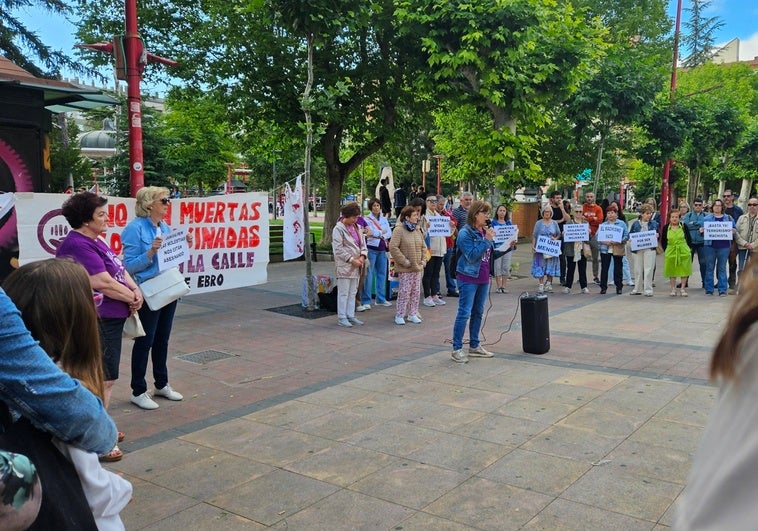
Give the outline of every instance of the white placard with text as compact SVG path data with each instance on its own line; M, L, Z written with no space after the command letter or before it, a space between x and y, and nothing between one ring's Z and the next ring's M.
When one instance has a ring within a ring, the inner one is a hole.
M654 229L649 231L630 233L630 240L631 250L635 251L647 249L657 248L658 243L657 238L657 233Z
M164 237L162 244L157 253L159 267L159 271L163 271L178 266L186 261L189 256L189 248L186 238L186 231L182 229L172 231L169 235Z
M712 221L703 223L704 231L704 239L709 240L733 240L732 223L727 221L718 222Z
M446 216L428 216L427 220L429 224L428 233L429 237L446 237L452 235L451 220Z
M535 246L536 252L555 257L559 256L561 253L561 240L554 240L546 236L539 236L537 240L536 247Z
M608 241L618 243L622 241L624 231L623 227L604 223L599 226L597 233L596 238L598 242L604 242Z
M564 236L564 242L580 242L589 241L590 237L589 230L589 223L576 223L574 224L563 224Z

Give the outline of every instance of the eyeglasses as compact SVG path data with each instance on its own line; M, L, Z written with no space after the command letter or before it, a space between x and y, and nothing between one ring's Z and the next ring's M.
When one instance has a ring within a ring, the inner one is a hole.
M436 204L439 202L435 199L427 199L427 202L434 204Z
M730 194L723 194L723 196L721 197L726 198L730 198L733 196Z
M753 207L758 207L758 203L748 203L748 205L746 206Z
M162 198L158 200L158 201L165 205L167 205L171 202L169 198Z

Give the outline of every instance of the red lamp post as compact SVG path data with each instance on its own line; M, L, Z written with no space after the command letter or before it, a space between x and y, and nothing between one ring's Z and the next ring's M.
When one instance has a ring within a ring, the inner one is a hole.
M433 155L433 156L437 161L437 186L436 193L439 194L441 193L441 161L444 157L445 156L440 154L438 155Z
M117 78L127 81L127 99L129 142L130 194L134 198L138 190L144 187L144 173L141 116L141 105L140 84L145 65L149 62L155 62L174 67L179 65L176 61L162 57L146 52L141 38L138 33L136 0L125 0L125 27L126 33L123 38L115 37L115 44L104 42L89 44L81 44L76 46L115 55ZM121 48L123 42L123 54Z
M669 180L672 163L671 158L664 163L662 181L660 211L661 225L666 224L669 211L671 207L670 202ZM670 99L673 100L677 82L677 73L678 51L682 5L682 0L678 0L675 27L673 54L673 60L670 89Z

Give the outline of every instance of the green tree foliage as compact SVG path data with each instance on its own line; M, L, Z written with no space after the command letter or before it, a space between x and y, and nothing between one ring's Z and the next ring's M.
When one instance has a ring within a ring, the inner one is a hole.
M64 0L0 0L0 53L17 65L38 77L53 78L60 77L61 67L76 72L85 72L81 64L73 60L61 50L54 50L43 42L37 34L27 28L19 17L19 13L31 7L35 7L55 15L66 16L71 15L71 9Z
M227 109L220 101L195 90L172 89L166 101L167 111L164 115L163 140L164 152L174 170L173 177L186 186L195 186L201 194L216 187L225 181L227 177L226 163L237 163L237 145L231 134L226 118Z
M64 119L54 123L50 136L50 161L51 169L50 192L59 193L66 191L69 175L72 177L75 189L79 186L91 186L92 176L92 165L88 159L82 157L78 140L80 129L74 120ZM61 121L67 129L65 136L60 125ZM66 137L68 142L63 142Z
M711 58L716 50L714 50L716 32L724 26L724 22L718 17L705 17L705 11L712 5L712 0L692 0L691 7L683 9L691 16L683 24L684 30L681 41L683 49L690 53L682 62L682 66L690 68L706 64Z
M498 165L500 174L507 167L499 161L513 162L518 175L510 174L507 180L516 182L534 176L538 167L534 162L532 128L547 119L546 110L565 99L590 72L593 64L602 53L604 33L597 20L584 17L569 5L549 0L521 0L485 2L398 0L397 16L403 23L403 30L421 40L429 66L421 75L427 86L439 91L451 101L468 103L489 113L491 133L488 140L482 139L486 134L481 132L476 144L484 148L476 154L481 160L471 168Z

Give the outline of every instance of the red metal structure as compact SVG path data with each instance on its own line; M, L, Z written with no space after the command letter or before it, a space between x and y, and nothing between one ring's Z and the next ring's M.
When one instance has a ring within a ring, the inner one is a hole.
M127 94L129 141L130 186L130 196L135 197L138 190L144 187L144 174L141 117L141 103L140 84L145 65L149 62L155 62L174 67L179 65L176 61L155 55L146 51L142 39L138 33L136 0L125 0L125 35L121 38L117 37L114 43L105 42L77 45L81 47L111 54L116 58L117 78L127 80ZM120 68L119 61L123 59L123 72Z
M671 207L669 184L670 171L672 166L672 160L668 159L664 165L661 192L660 212L661 222L661 226L667 223L668 214ZM670 90L670 98L673 100L677 82L678 47L679 43L680 28L682 5L682 0L678 0L675 28L673 55L673 60Z

